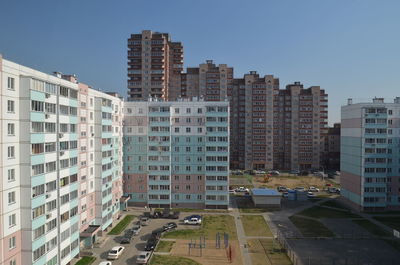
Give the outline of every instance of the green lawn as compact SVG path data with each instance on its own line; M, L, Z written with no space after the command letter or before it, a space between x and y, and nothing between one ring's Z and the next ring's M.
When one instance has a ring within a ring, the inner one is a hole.
M174 243L176 242L172 241L166 241L160 240L159 243L158 243L155 251L158 252L170 252Z
M151 260L150 263L150 265L201 265L201 264L191 259L181 257L164 255L154 255Z
M349 210L349 208L345 206L341 203L336 200L331 200L321 203L321 205L326 206L342 209L347 210Z
M334 234L328 228L318 221L304 218L301 217L296 215L292 215L294 216L289 217L290 221L297 227L302 234L303 236L310 237L334 237Z
M263 216L259 215L242 215L241 218L244 229L247 236L272 236L272 234Z
M347 211L343 211L330 209L322 207L316 206L312 206L314 207L308 208L297 214L315 218L360 218L360 216L351 213Z
M284 251L279 243L275 241L274 243L272 239L252 239L248 241L249 247L249 251L252 262L253 265L291 265L292 263L288 257L285 251Z
M375 224L365 219L357 219L351 221L362 227L366 230L370 232L372 234L378 236L390 236L390 234Z
M400 216L393 217L385 216L374 216L376 217L372 217L376 220L396 230L400 231Z
M97 258L93 257L85 256L87 257L83 257L74 265L88 265L93 263L96 259Z
M225 232L229 234L230 239L237 238L236 231L235 223L233 217L228 215L204 215L202 221L202 226L198 229L186 229L182 230L180 229L173 231L165 233L163 237L165 238L188 239L197 238L200 236L204 236L208 239L214 239L217 232Z
M129 224L135 217L134 215L127 215L107 234L110 235L118 235L124 231L125 229Z

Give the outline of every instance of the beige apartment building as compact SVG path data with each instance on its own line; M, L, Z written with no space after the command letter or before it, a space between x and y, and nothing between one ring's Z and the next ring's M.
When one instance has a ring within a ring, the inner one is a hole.
M165 100L172 100L177 98L181 93L181 73L183 69L183 45L179 42L172 42L168 33L153 32L149 30L144 30L139 34L132 34L128 41L128 101L146 101L150 97L154 97L161 98Z

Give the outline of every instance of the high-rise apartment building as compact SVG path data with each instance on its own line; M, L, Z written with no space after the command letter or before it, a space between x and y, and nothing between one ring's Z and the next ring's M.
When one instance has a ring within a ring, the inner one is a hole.
M342 107L341 116L341 194L350 205L359 210L363 211L400 210L400 155L399 150L400 136L399 132L400 126L400 98L395 98L393 103L387 103L381 98L376 98L371 102L366 102L353 104L351 99L348 100L348 104Z
M234 79L231 88L228 93L229 97L231 113L231 120L230 124L231 128L231 168L254 169L272 169L274 160L273 147L274 135L273 131L274 127L274 96L279 89L279 80L272 75L268 75L261 77L254 70L248 74L244 74L244 78Z
M325 139L328 129L328 96L323 89L318 86L313 86L305 90L300 82L296 82L293 84L287 85L285 90L281 90L275 95L274 102L274 168L278 169L295 170L321 169L326 152L325 143Z
M146 102L127 102L124 107L124 192L131 197L130 204L135 205L154 207L224 208L228 208L229 162L229 107L227 101L217 102L208 102L195 99L191 101L187 99L176 102L163 102L154 100Z
M233 68L228 66L224 64L215 65L212 60L207 60L206 63L201 64L197 67L187 68L186 73L182 74L181 95L183 97L189 98L196 97L205 99L207 101L224 101L228 96L228 90L232 82L233 78Z
M93 90L82 84L77 83L74 76L48 75L24 66L0 58L1 111L0 115L2 130L0 144L3 151L1 157L1 199L0 264L68 264L79 252L80 241L91 243L96 234L110 225L119 209L119 198L122 194L122 174L121 153L117 151L122 139L121 130L111 132L108 126L112 124L114 128L121 128L122 103L120 99ZM113 158L118 162L107 161ZM85 237L91 237L86 242ZM113 149L112 144L118 145ZM109 172L113 177L108 177Z
M336 171L340 171L340 132L341 128L340 123L335 123L333 127L329 127L327 135L325 139L325 145L326 155L324 161L324 169Z
M150 97L154 97L161 98L165 100L174 100L181 95L181 73L183 69L183 45L179 42L172 42L168 33L153 32L145 29L141 34L132 34L128 41L128 101L146 101Z

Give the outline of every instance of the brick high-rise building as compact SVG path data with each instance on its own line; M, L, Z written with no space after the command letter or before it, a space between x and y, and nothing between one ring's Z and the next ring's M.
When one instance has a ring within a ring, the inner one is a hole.
M274 114L274 168L279 169L294 169L298 170L307 169L319 169L322 165L325 152L325 138L328 129L327 125L328 113L327 107L328 97L324 90L317 86L313 86L305 90L299 81L289 85L283 90L279 90L279 93L275 95L274 102L275 113Z
M222 101L226 99L228 95L228 90L233 79L233 67L229 67L225 64L220 64L218 65L214 64L212 60L207 60L206 63L201 64L197 67L187 68L187 73L183 74L181 79L182 81L182 85L181 96L189 98L194 97L203 97L207 101Z
M183 69L183 45L179 42L172 42L168 33L153 32L145 29L141 34L132 34L128 41L128 101L146 101L150 97L154 97L161 98L165 100L173 100L180 96L181 92L181 73Z
M279 89L279 80L272 75L268 75L261 77L254 70L248 74L244 74L244 78L234 79L229 92L229 97L231 112L231 119L230 123L231 129L231 168L256 169L272 169L273 167L273 115L274 111L273 106L274 95Z

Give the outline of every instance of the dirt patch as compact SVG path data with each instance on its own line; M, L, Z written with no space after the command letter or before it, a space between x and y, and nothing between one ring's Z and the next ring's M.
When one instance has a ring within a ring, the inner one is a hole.
M236 240L229 240L230 244L233 255L232 254L233 258L232 262L229 262L227 254L228 252L223 246L224 242L221 239L221 248L217 249L215 246L215 240L206 240L206 246L202 250L202 255L200 255L200 248L191 249L191 252L189 256L189 249L188 244L190 240L177 239L171 251L171 255L176 256L186 257L194 260L204 265L222 265L227 264L242 265L243 263L238 241Z
M292 189L296 187L302 187L307 188L311 186L317 187L322 190L322 189L326 188L326 184L329 183L333 185L331 181L327 180L322 180L321 178L312 176L274 176L269 178L268 182L264 182L264 177L253 177L253 183L256 183L256 186L262 186L275 189L279 186L284 186Z

